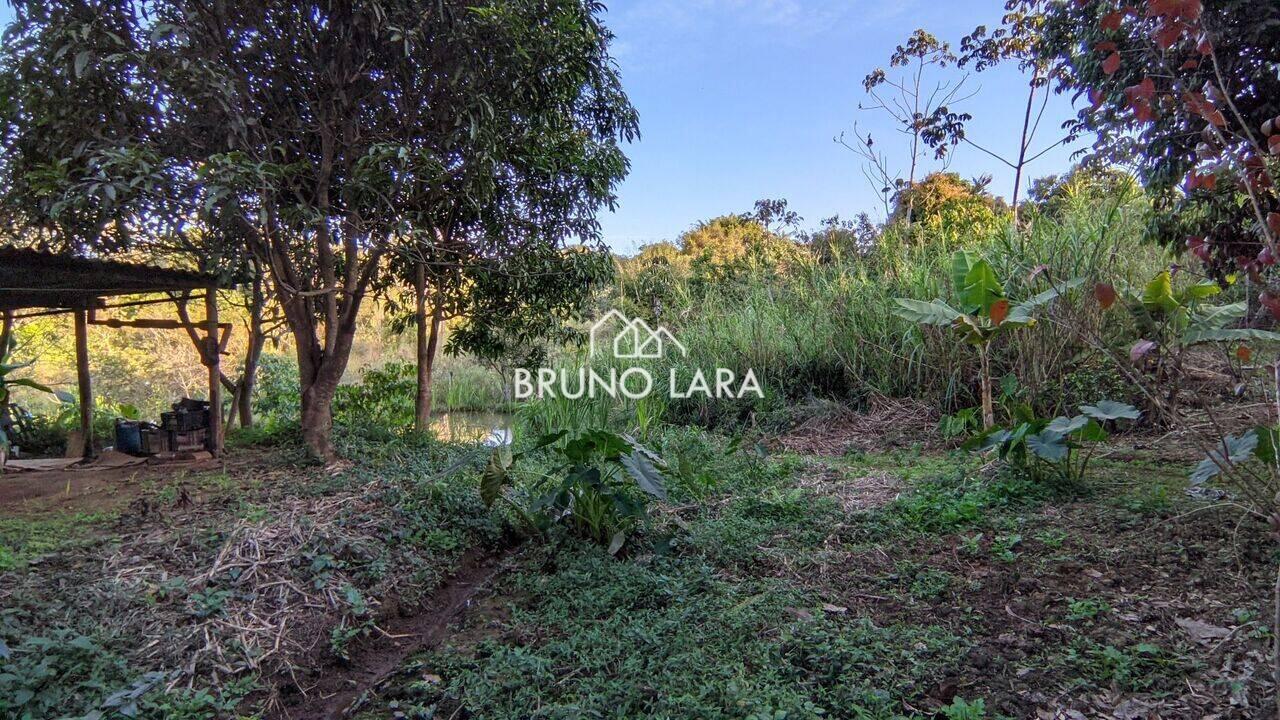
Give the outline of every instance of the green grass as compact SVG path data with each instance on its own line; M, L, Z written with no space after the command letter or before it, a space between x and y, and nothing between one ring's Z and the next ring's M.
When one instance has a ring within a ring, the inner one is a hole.
M108 522L117 517L116 513L77 513L66 514L0 518L0 572L24 567L33 559L77 545L88 540L94 527Z
M620 563L594 548L539 552L526 560L534 565L555 562L555 574L521 573L509 579L499 593L518 598L511 618L517 634L522 627L538 634L519 644L495 637L464 648L450 648L416 661L408 672L437 674L448 681L435 688L417 687L401 706L460 705L491 718L535 717L677 717L728 718L823 717L837 710L847 716L892 717L893 698L923 690L928 677L964 649L963 641L942 628L899 624L886 626L824 612L814 598L773 577L730 583L719 577L715 566L702 561L666 559L645 564Z
M1101 684L1134 693L1176 694L1201 666L1177 628L1156 634L1124 617L1152 598L1134 596L1121 585L1096 584L1081 568L1105 568L1153 545L1176 554L1182 540L1154 540L1150 528L1169 508L1127 502L1143 481L1118 484L1119 463L1103 464L1084 495L1072 496L985 468L970 455L908 451L820 459L844 478L875 471L895 475L905 483L901 497L881 508L849 513L805 475L815 471L815 459L732 452L724 440L684 427L657 431L651 445L700 469L700 476L676 472L671 496L678 518L660 511L622 559L559 535L524 547L493 591L440 648L414 657L367 705L362 719L384 718L390 709L408 718L463 716L490 718L828 718L993 718L1025 716L1016 690L1035 687L1075 703ZM1028 627L1010 615L1031 614L1042 627L1071 627L1071 641L1029 641L1000 665L971 665L1009 638L1027 638ZM1039 574L1072 589L1044 597L1034 595ZM964 689L943 702L933 695L951 677ZM1234 563L1222 553L1203 557L1217 563L1214 577ZM1170 507L1185 510L1187 500L1169 494ZM1097 518L1093 530L1071 525L1083 518ZM1151 464L1149 477L1162 477L1170 469Z

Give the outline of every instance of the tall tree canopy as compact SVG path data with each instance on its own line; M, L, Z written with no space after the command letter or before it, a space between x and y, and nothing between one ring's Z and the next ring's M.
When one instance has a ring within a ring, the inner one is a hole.
M128 245L136 236L164 234L195 220L250 251L266 266L295 341L301 376L303 434L314 455L330 456L331 399L348 361L360 306L391 253L408 252L462 262L478 254L455 246L469 237L509 244L489 256L558 246L570 239L599 242L598 209L614 202L614 189L629 167L619 143L635 138L638 123L607 50L612 36L599 19L603 6L593 0L370 0L363 2L273 0L19 0L4 57L3 200L11 218L66 235L66 245L93 251Z

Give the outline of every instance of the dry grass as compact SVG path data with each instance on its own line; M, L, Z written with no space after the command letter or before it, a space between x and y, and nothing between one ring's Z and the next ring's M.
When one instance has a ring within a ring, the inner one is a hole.
M149 614L138 628L144 658L158 665L180 668L171 683L189 685L197 678L233 677L249 672L270 677L308 666L326 655L327 628L353 609L347 593L359 584L337 562L316 569L319 550L371 557L389 523L386 510L365 499L373 491L373 483L361 489L318 498L288 498L273 507L269 517L235 520L211 557L194 534L175 533L175 528L209 526L199 509L122 540L118 550L103 560L103 573L127 593L153 598L176 580L183 582L187 596L184 604L168 604ZM376 611L379 601L371 596L365 602L369 616Z
M826 403L813 407L811 417L777 438L776 442L783 450L800 454L829 457L838 457L854 451L870 451L919 444L926 447L937 443L936 423L938 416L936 409L919 400L877 396L872 399L870 410L863 412L857 412L838 404Z

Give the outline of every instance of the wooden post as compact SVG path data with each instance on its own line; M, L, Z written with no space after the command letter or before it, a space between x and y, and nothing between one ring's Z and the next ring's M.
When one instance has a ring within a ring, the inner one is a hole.
M221 404L220 359L217 296L217 289L215 285L206 290L206 340L205 363L208 369L209 394L208 399L210 404L208 436L208 449L215 457L219 456L223 448Z
M74 311L74 330L79 399L80 421L83 442L82 457L84 461L92 460L95 455L93 445L93 415L94 403L89 365L87 329L88 325L86 308L79 308Z

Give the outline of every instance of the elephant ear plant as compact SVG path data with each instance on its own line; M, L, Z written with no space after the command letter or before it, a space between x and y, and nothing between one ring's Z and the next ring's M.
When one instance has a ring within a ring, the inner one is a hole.
M1077 487L1081 482L1098 443L1110 437L1105 426L1124 420L1138 420L1141 412L1131 405L1103 400L1093 405L1079 405L1080 414L1049 419L1036 417L1024 406L1018 409L1014 424L1007 428L994 428L968 441L965 447L996 453L1000 460L1020 470L1035 482L1056 481L1068 487Z
M630 436L597 429L583 432L567 439L564 431L543 436L528 450L513 454L508 447L495 448L481 478L481 498L488 507L501 499L509 505L527 528L544 535L554 523L562 525L579 535L607 546L611 555L618 552L641 519L646 515L648 499L665 500L667 496L662 459ZM540 474L533 486L542 492L523 505L504 494L503 487L512 484L512 470L516 463L546 448L552 457L550 469Z
M898 306L893 312L900 317L921 324L948 327L964 342L976 348L980 363L980 385L983 429L988 430L995 426L990 347L994 339L1014 330L1036 324L1035 313L1053 301L1063 292L1080 284L1083 280L1075 279L1059 284L1020 303L1012 303L1006 296L1004 285L987 261L968 251L957 251L952 259L951 280L958 308L940 299L926 301L904 298L894 299Z

